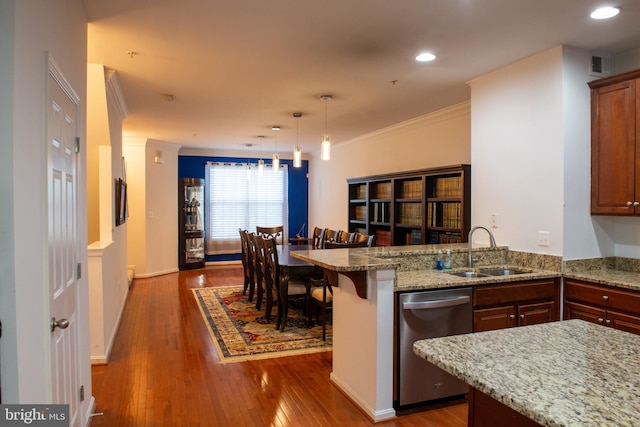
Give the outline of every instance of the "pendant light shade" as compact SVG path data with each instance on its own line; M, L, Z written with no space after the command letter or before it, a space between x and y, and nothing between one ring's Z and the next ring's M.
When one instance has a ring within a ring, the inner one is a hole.
M325 102L325 133L322 138L321 147L321 160L330 160L330 153L331 145L330 138L327 131L327 102L332 100L332 95L323 95L319 98Z
M272 129L275 133L275 152L273 153L272 162L272 170L276 173L279 169L279 165L280 161L278 152L277 151L277 133L280 129L280 127L278 126L273 126Z
M293 167L296 168L300 168L302 164L301 163L301 151L300 147L296 146L294 149L293 156Z
M264 166L265 164L263 159L262 158L262 143L264 139L264 136L257 136L260 141L260 158L258 161L258 175L263 177L264 173Z
M321 146L321 160L330 160L330 154L331 144L330 139L328 135L324 135L322 139Z
M299 140L299 129L298 120L296 120L296 144L294 148L293 155L293 167L296 168L300 168L302 164L301 163L301 157L302 153L300 148L298 138ZM293 113L293 117L297 119L299 119L302 115L302 113Z
M247 161L247 165L246 169L247 177L246 175L247 180L250 180L251 178L251 168L250 159L248 155ZM253 145L254 144L248 143L244 145L246 145L248 153L250 152L250 149Z

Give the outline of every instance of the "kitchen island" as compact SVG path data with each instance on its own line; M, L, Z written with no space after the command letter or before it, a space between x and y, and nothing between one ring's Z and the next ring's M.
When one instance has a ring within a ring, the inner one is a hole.
M464 278L435 270L437 251L449 249L452 253L454 269L449 272L465 270L468 250L468 244L452 244L448 245L425 245L322 250L293 251L292 256L308 261L323 268L334 288L333 299L333 367L330 380L348 396L375 422L395 417L394 400L394 293L399 292L409 292L422 290L451 288L556 277L560 276L560 263L558 259L545 256L520 260L505 247L489 248L474 248L474 255L482 260L476 266L506 266L517 261L517 266L530 268L527 273L516 276Z
M640 365L637 358L640 353L640 336L578 320L570 320L517 328L417 341L413 346L416 354L469 384L474 397L478 391L487 404L486 397L500 403L488 413L480 407L474 409L473 396L470 403L470 425L477 427L488 425L503 425L509 409L525 417L534 425L553 426L637 426L640 419Z

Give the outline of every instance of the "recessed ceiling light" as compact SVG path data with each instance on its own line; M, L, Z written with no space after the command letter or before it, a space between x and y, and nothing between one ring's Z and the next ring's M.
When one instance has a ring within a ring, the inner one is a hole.
M619 8L615 7L603 7L598 9L597 9L590 14L591 18L596 19L606 19L611 18L619 14L620 10Z
M416 57L415 59L420 62L426 62L433 61L436 57L434 54L430 53L422 53L417 56Z

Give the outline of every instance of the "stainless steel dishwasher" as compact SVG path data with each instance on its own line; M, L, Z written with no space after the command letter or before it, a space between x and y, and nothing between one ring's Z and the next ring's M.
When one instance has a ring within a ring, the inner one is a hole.
M472 288L459 288L453 289L415 292L398 294L398 328L397 407L401 407L464 394L468 392L468 385L416 355L413 351L413 342L424 339L468 333L472 332Z

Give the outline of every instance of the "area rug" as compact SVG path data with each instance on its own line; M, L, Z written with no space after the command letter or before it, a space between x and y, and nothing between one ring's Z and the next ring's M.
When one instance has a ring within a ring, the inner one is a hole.
M308 325L307 317L303 314L302 309L290 306L285 332L275 330L276 314L275 306L271 318L268 322L264 316L264 304L260 311L256 310L254 302L249 303L246 295L243 295L241 286L192 289L220 359L220 363L226 363L312 353L331 350L331 324L327 323L327 340L322 342L322 327L315 322L313 326Z

